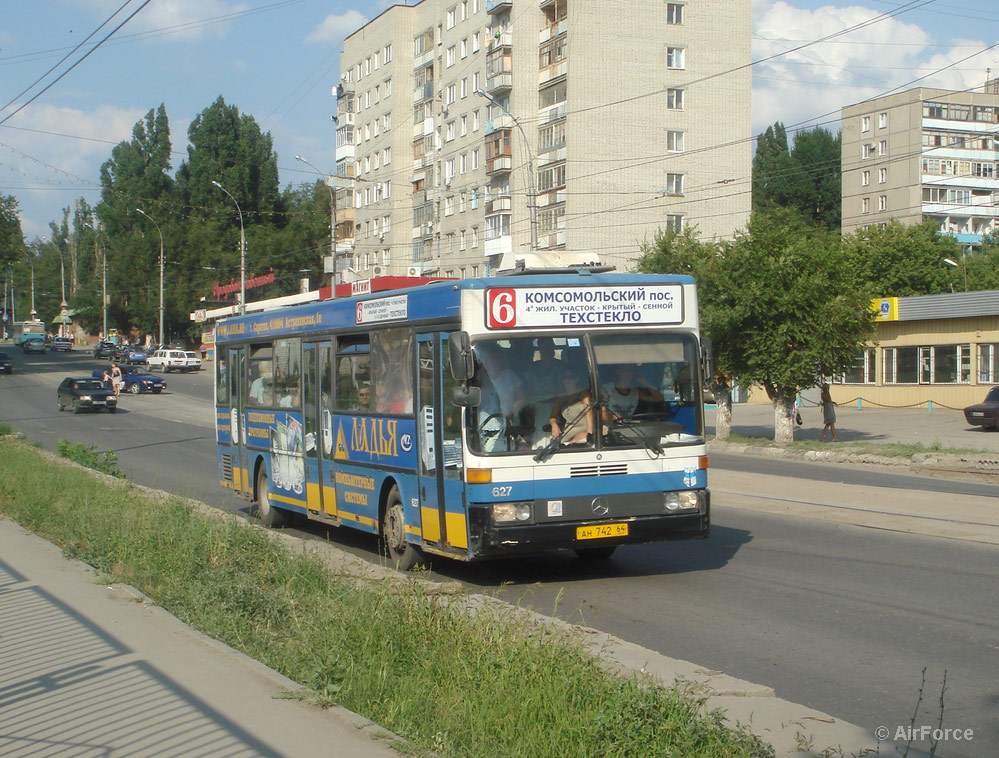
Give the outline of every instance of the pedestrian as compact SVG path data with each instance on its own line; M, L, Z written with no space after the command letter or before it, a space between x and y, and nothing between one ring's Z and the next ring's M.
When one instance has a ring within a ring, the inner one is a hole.
M110 373L112 385L115 396L119 396L123 382L121 369L115 361L111 365L111 371Z
M835 408L835 404L832 400L830 395L828 383L823 383L821 387L821 401L823 420L822 441L826 440L827 430L831 435L831 441L837 442L835 426L836 417Z

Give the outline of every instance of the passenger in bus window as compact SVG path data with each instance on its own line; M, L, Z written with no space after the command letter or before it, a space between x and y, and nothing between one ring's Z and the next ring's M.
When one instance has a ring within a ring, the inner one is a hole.
M481 390L481 401L477 411L477 427L481 450L485 452L502 452L513 449L506 433L512 418L525 406L525 386L512 367L508 352L491 341L475 345L475 351L477 360L476 381Z
M635 364L615 364L615 377L613 381L605 383L601 389L602 415L604 422L627 420L633 416L640 400L647 402L663 402L662 392L653 386L639 374Z
M259 375L252 381L249 393L250 399L258 405L270 405L272 397L271 365L269 361L257 361Z
M358 408L365 411L370 410L371 392L370 385L366 383L360 386L357 391L358 404Z
M527 411L533 424L533 438L530 442L532 447L544 446L550 438L549 416L553 403L561 391L561 379L563 363L555 357L555 346L552 338L538 338L537 345L538 359L529 365L527 371L527 394L528 402Z
M576 370L568 368L563 371L561 377L563 392L556 400L549 421L553 438L560 438L563 444L585 443L592 438L595 427L595 416L592 395L589 388L581 387L580 375Z
M299 396L299 388L297 382L287 387L279 403L279 407L292 408L298 408L300 403Z

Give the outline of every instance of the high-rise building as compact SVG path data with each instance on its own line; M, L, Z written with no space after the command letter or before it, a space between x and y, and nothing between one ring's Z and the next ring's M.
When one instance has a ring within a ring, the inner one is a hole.
M842 111L842 231L847 233L894 219L912 225L930 217L939 224L942 232L954 235L964 245L973 246L981 242L983 235L999 230L999 80L991 80L982 91L958 91L918 88L845 107Z
M596 261L629 270L643 244L664 228L695 225L701 237L727 237L747 222L750 208L750 0L663 2L568 0L424 0L412 6L393 6L345 39L337 97L337 171L339 175L337 281L380 274L433 273L455 276L486 275L525 259L529 265L560 265Z

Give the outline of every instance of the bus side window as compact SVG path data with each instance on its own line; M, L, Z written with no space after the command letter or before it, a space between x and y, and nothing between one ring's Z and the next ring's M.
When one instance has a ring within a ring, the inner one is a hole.
M371 369L374 410L378 412L391 413L413 413L414 393L412 378L413 343L409 329L402 327L379 330L371 334Z
M366 411L370 410L371 355L367 334L343 336L337 339L336 372L334 389L335 395L335 406L337 410L353 411L357 410Z

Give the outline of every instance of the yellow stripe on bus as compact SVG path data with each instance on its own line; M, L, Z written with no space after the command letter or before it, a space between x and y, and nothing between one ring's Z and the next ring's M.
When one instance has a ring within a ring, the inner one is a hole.
M305 486L306 488L306 498L309 510L315 512L320 510L321 501L320 498L320 487L318 484L307 482Z
M451 546L466 549L468 548L467 530L466 516L462 513L445 512L445 517L448 542Z
M421 518L423 526L422 533L425 540L429 542L440 542L441 538L440 529L439 510L423 506L421 509Z
M323 485L323 502L325 506L325 513L330 516L336 517L338 515L338 511L336 503L336 491L334 487L330 487Z
M301 499L288 497L287 496L271 493L269 496L270 500L280 502L305 508L307 507L306 501Z

